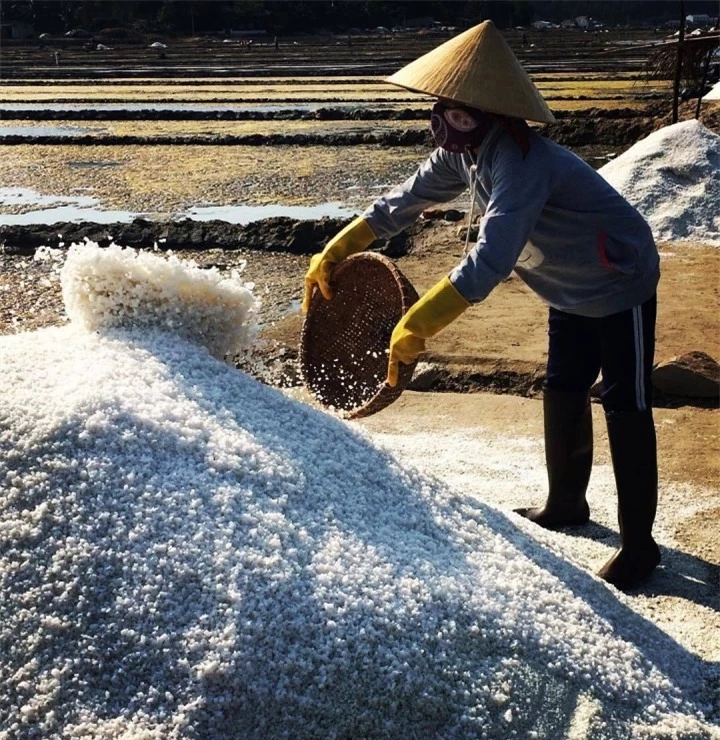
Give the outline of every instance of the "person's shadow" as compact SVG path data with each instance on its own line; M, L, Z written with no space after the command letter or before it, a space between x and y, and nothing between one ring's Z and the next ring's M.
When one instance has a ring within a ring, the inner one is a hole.
M660 544L662 559L661 564L646 582L630 593L651 596L669 595L678 597L715 611L720 611L720 566L678 549ZM587 539L619 547L620 541L618 532L599 523L591 520L587 525L564 528L563 533L571 537Z

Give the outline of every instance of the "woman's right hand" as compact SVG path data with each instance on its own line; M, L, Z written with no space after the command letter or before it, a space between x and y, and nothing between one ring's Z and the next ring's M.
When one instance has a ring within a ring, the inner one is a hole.
M333 266L351 255L362 251L372 244L376 237L374 233L364 218L358 217L342 230L328 243L323 251L314 255L311 259L308 271L305 276L305 292L302 309L305 314L308 310L314 289L316 285L325 299L329 300L332 296L332 290L330 284L330 278Z

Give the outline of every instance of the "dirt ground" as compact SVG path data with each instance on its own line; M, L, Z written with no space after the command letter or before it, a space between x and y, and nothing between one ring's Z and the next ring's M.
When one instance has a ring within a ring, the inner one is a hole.
M485 301L464 314L431 342L425 360L452 367L458 376L465 370L514 373L518 376L542 373L546 360L547 340L546 333L547 311L543 304L513 272L510 278L497 287ZM656 348L656 361L660 362L692 350L700 350L720 359L720 335L717 318L720 311L720 254L715 247L689 242L674 242L660 245L662 279L660 285ZM421 294L451 270L462 258L464 242L457 232L461 225L440 220L428 222L414 235L411 253L395 261ZM302 319L299 314L291 314L277 320L265 335L293 346L299 334ZM247 269L250 276L261 267L250 262Z

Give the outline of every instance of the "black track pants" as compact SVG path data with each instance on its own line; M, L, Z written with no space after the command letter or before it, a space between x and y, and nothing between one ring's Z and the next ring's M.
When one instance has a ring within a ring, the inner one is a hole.
M596 380L601 369L603 378L602 402L606 411L643 411L651 408L652 390L650 378L653 366L657 301L655 295L641 305L606 317L598 318L582 317L549 308L549 344L546 387L559 391L586 392Z

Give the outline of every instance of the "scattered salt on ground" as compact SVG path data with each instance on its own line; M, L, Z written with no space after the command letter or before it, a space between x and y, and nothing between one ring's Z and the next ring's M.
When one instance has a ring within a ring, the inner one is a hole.
M720 137L694 119L662 128L640 141L620 156L602 167L599 172L644 215L658 240L694 240L720 246Z
M391 449L399 461L436 476L451 487L507 512L518 506L540 504L548 487L542 438L510 435L507 431L499 437L497 430L482 423L480 410L489 408L486 401L473 406L478 412L478 422L470 427L450 427L442 435L422 430L427 421L400 413L389 430L377 431L386 426L380 416L362 420L363 427L374 430L372 439ZM709 661L716 660L720 653L720 613L716 610L718 569L713 563L689 555L676 538L679 521L701 520L703 512L717 505L717 492L682 483L671 482L660 477L660 503L653 531L662 549L662 564L646 588L629 596L617 595L630 609L654 623L691 653ZM591 522L586 527L552 532L541 529L518 517L517 525L539 542L557 551L587 571L594 572L609 558L617 545L617 494L607 446L601 442L597 447L588 494L591 510ZM705 678L706 693L716 696L717 711L720 715L720 696L714 688L720 679L720 665L716 663ZM596 430L603 429L604 421L601 408L594 407ZM658 427L672 427L675 421L666 416L655 420ZM481 471L467 461L482 460ZM602 613L612 619L600 604L595 605Z
M63 280L77 307L83 284L100 296L98 331L88 331L82 323L0 338L4 375L0 402L0 738L393 738L714 737L693 692L702 671L700 662L615 599L606 585L526 536L503 514L401 464L348 424L301 404L214 359L205 348L185 340L198 326L193 307L186 332L179 313L172 332L165 331L167 311L141 283L131 292L121 262L132 276L138 264L129 252L108 253L108 272L102 280L103 255L91 250L66 264ZM177 262L153 278L174 306L185 278ZM129 326L143 311L141 296L151 295L144 314L157 313L157 326ZM127 325L107 328L118 315L127 317Z

